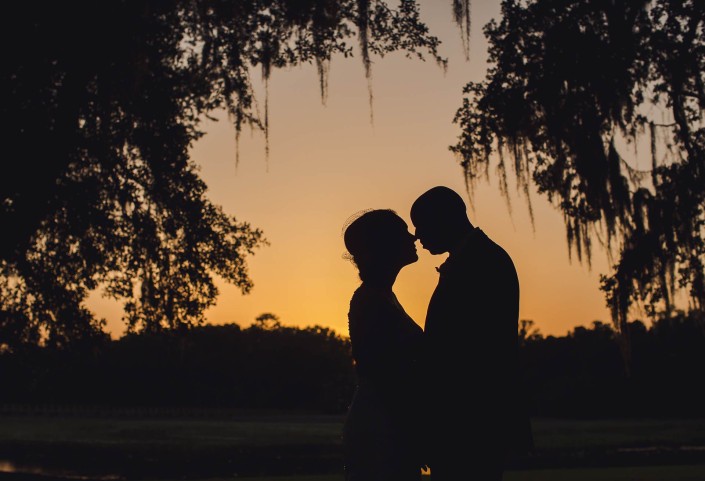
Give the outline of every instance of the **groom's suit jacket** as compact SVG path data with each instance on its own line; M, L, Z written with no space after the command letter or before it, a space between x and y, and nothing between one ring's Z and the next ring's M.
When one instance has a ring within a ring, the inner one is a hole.
M504 452L525 451L530 445L531 434L527 408L519 374L518 350L519 283L514 263L505 250L494 242L478 227L465 239L462 247L452 254L439 268L439 281L430 301L424 328L428 350L428 374L430 393L429 412L437 448L450 455L449 450L457 448L459 453L469 448L492 446ZM443 440L455 440L453 445L443 446Z

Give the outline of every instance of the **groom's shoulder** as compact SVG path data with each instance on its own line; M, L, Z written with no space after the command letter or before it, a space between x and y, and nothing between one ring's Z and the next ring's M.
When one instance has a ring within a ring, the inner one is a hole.
M514 262L510 255L504 247L494 240L490 238L487 234L481 231L476 246L475 257L480 259L485 262L495 264L499 263L501 265L514 269Z

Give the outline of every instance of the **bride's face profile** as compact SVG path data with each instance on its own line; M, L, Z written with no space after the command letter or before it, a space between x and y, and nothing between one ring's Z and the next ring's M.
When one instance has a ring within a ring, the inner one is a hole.
M348 226L345 233L345 244L360 270L375 269L399 269L418 260L415 242L416 238L410 231L405 221L394 212L390 210L373 210L363 214Z
M391 230L394 236L391 240L390 247L390 260L394 257L393 253L397 254L402 267L417 261L418 260L418 256L416 248L416 237L412 234L410 232L406 223L400 218L399 218L397 223Z

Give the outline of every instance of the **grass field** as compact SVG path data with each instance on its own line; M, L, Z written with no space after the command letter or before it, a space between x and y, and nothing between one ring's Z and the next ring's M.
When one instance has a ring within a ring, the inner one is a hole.
M691 465L687 466L624 467L612 468L581 468L546 470L520 471L509 471L505 473L503 481L701 481L705 480L705 465ZM344 481L343 475L312 475L310 476L282 476L274 477L236 478L240 481ZM30 479L20 476L6 475L0 474L0 481L58 481L62 478L47 478L43 476L35 479ZM217 477L213 478L190 479L189 481L233 481L233 477ZM184 478L174 478L170 479L156 478L142 481L184 481ZM432 481L431 477L424 476L424 481Z
M580 468L545 470L517 471L507 471L504 476L503 481L701 481L705 480L705 464L700 465L670 466L636 467L597 468ZM343 477L339 475L319 476L283 477L249 478L239 478L240 481L343 481ZM221 480L208 480L211 481L226 481L225 477ZM433 478L427 477L428 481Z
M259 481L341 481L341 416L277 415L220 415L215 417L43 415L6 415L0 416L0 472L6 472L0 479L20 479L8 472L15 471L52 475L54 479L79 474L95 480L112 474L114 478L167 481L171 479L212 481L255 478ZM556 419L534 419L533 424L537 450L534 457L523 460L506 473L504 481L688 481L705 481L705 419L574 420Z
M0 444L21 442L40 443L61 443L99 445L125 444L139 446L187 444L191 447L265 446L278 445L337 444L341 442L342 416L328 416L271 414L267 415L249 415L208 418L185 417L60 416L0 416ZM653 446L705 446L705 419L614 419L582 420L541 418L532 420L536 446L539 450L609 448L633 448Z

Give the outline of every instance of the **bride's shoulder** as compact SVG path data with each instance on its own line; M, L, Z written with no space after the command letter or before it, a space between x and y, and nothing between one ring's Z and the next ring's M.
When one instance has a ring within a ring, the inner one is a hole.
M378 290L362 284L353 293L350 303L351 309L359 309L372 308L381 304L385 301L383 294Z
M361 286L353 294L350 303L348 314L348 327L351 335L358 339L371 329L373 330L378 329L383 323L378 321L388 316L387 309L383 298L377 290Z

